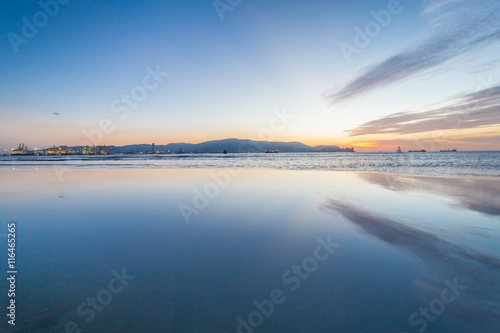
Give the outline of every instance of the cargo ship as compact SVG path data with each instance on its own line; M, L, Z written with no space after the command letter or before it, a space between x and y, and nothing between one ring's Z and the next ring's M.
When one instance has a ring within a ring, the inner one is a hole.
M18 148L16 149L12 149L9 153L9 155L27 155L29 156L36 155L36 149L31 149L24 145L24 143L20 143Z

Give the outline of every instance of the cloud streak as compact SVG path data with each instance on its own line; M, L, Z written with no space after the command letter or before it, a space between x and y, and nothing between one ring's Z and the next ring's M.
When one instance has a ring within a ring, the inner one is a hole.
M500 125L500 85L494 87L482 90L476 93L463 95L452 104L448 106L432 109L422 112L404 112L392 114L363 124L354 129L348 131L351 136L382 134L409 134L443 130L474 128L482 126Z
M499 13L500 5L497 1L485 0L457 1L440 0L427 4L424 13L429 19L428 37L413 47L399 53L366 70L363 74L355 78L340 89L331 91L325 97L333 104L340 102L412 77L423 72L439 66L452 59L469 52L486 47L500 40L500 22Z

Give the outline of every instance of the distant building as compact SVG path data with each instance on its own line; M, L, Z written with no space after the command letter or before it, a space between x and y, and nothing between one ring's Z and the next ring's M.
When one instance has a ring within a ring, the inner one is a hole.
M96 153L96 147L94 146L83 146L82 149L82 154L85 155L95 155Z
M84 155L107 155L108 153L108 149L105 145L103 146L84 146L81 148L83 156Z
M46 155L73 155L77 153L71 148L67 146L60 146L58 147L54 146L51 148L47 148L46 153Z
M97 153L102 155L106 155L108 154L108 150L106 146L105 145L103 146L98 146L97 149Z

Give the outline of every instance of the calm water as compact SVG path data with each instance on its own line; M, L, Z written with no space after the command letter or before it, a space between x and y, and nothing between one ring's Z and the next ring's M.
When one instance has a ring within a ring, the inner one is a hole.
M0 157L0 168L39 168L43 167L60 168L263 168L287 170L323 170L379 172L405 174L447 176L477 176L500 177L500 152L467 152L445 153L428 152L428 153L302 153L258 154L232 154L224 155L220 154L166 155L120 155L98 156L80 156L58 157L54 156L24 157Z
M436 177L392 174L277 169L306 169L307 161L327 169L328 163L351 163L358 166L406 159L430 164L437 163L439 153L414 156L389 154L323 155L324 160L311 160L306 154L295 160L290 155L258 156L261 166L268 162L269 168L223 169L222 165L243 165L256 159L249 156L170 157L70 160L77 168L60 170L32 162L33 166L20 167L24 162L3 159L0 174L0 262L0 308L7 308L6 260L7 252L5 237L8 222L17 224L17 326L10 327L2 309L0 329L7 332L73 332L68 327L90 333L175 332L329 332L358 333L362 332L407 333L419 332L492 333L500 328L500 179L493 177ZM442 155L463 164L444 166L439 173L473 172L464 166L478 158L485 167L474 174L498 176L498 155L481 153L464 162L455 155ZM193 168L201 165L213 165L217 168ZM9 163L17 163L14 170Z

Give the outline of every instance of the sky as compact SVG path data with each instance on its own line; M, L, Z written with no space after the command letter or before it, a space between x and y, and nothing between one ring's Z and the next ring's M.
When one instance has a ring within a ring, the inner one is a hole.
M398 146L408 149L500 150L500 1L482 0L299 1L291 0L164 0L160 1L72 0L2 1L0 8L0 149L9 150L23 143L33 148L44 148L56 145L120 145L142 143L198 142L228 138L280 141L299 141L310 145L331 144L363 151L395 151Z

